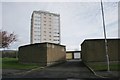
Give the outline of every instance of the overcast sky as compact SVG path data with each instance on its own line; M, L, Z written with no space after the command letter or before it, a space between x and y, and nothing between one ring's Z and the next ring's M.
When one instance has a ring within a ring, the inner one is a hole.
M14 32L18 37L18 41L12 44L10 48L11 49L18 49L19 46L29 44L30 42L30 37L31 15L34 10L40 10L47 11L60 14L60 18L61 22L60 21L61 29L61 43L62 45L66 45L67 50L81 50L80 44L86 39L99 39L104 38L103 32L102 21L101 11L100 2L2 2L2 20L0 20L1 21L2 21L2 29L7 31L10 32ZM116 2L106 2L102 4L104 5L105 20L106 26L107 38L118 38L118 3ZM1 2L0 4L1 6ZM0 16L1 18L1 14Z

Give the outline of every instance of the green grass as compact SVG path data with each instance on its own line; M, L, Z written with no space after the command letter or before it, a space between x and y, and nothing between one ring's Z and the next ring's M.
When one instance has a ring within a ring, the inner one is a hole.
M0 70L2 67L2 58L0 58Z
M36 64L23 64L19 63L17 58L2 58L2 69L32 69L34 68L41 67Z
M89 64L89 66L93 69L97 71L102 71L107 70L107 65L103 64ZM116 63L112 63L114 64L110 64L110 70L113 71L120 71L120 64Z

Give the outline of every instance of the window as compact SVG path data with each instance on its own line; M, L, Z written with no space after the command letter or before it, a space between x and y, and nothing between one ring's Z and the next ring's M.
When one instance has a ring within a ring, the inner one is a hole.
M54 41L57 41L57 39L54 39Z
M36 25L38 24L33 24Z
M54 39L54 41L60 41L58 39Z
M36 26L40 26L40 24L38 23L33 24Z
M53 36L56 37L60 37L58 36Z
M46 31L43 32L46 33Z

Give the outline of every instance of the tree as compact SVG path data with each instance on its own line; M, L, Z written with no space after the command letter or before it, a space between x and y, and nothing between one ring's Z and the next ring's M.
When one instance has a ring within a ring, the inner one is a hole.
M6 31L0 31L0 42L2 43L0 47L1 48L8 48L10 44L16 41L17 41L17 37L14 33L13 31L13 33L9 33Z

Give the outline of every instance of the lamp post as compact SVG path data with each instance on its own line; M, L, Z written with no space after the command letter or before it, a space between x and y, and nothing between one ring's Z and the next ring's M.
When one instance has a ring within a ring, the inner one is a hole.
M104 32L105 42L105 51L107 63L107 71L110 71L110 66L109 65L110 63L109 62L108 49L108 43L106 37L106 31L105 24L104 13L102 0L101 1L101 9L102 13L103 25Z

